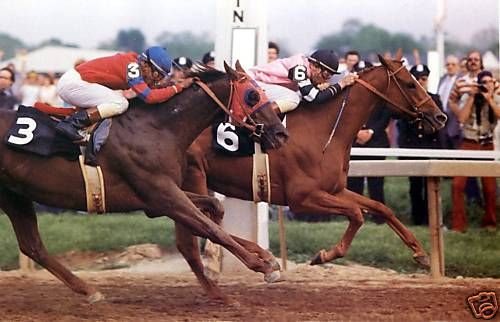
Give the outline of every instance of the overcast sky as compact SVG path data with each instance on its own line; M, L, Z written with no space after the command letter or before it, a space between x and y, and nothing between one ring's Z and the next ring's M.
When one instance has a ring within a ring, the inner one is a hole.
M141 29L146 36L148 44L153 44L155 37L163 31L179 32L187 30L200 34L206 32L213 38L215 31L215 0L20 0L0 0L3 13L0 23L0 31L13 35L32 45L51 37L55 37L85 47L95 47L102 41L110 40L116 36L118 30L135 27ZM269 37L280 41L293 52L307 52L322 35L339 31L343 23L350 18L356 18L365 23L373 23L392 32L404 32L412 34L418 38L423 35L433 36L433 22L438 0L269 0ZM498 0L448 0L445 29L450 37L465 42L471 42L471 36L480 29L499 25L498 8Z

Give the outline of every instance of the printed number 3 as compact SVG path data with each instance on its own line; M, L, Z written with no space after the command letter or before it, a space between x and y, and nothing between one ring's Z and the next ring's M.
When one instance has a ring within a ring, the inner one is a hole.
M23 145L27 144L32 141L33 137L34 137L33 132L36 128L37 126L36 121L32 119L27 117L19 117L16 122L16 124L21 125L27 125L27 128L21 128L17 131L20 136L9 135L8 142L19 145Z
M129 78L135 78L140 76L140 74L139 65L136 63L129 63L127 67L127 74Z
M235 126L229 123L221 123L217 128L217 143L224 148L229 151L233 152L238 150L239 146L239 140L237 134L233 131L235 131Z
M307 71L306 67L302 65L298 65L300 66L296 66L293 71L293 78L297 81L302 81L306 79L306 75Z

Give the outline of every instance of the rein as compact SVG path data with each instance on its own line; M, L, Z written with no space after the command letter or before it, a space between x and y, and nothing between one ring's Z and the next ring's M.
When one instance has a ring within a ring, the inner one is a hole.
M238 126L243 127L250 131L253 136L260 137L263 131L263 124L258 124L246 113L251 124L241 121L236 118L231 118L236 122ZM212 99L228 116L232 116L232 113L228 107L222 103L216 95L205 83L196 78L195 83L207 93ZM233 98L234 90L234 84L232 80L230 83L230 93L228 105L230 106L231 102Z
M378 90L372 85L364 80L360 78L356 79L356 83L357 82L373 93L392 105L398 109L402 112L408 114L413 117L417 119L416 121L421 120L423 116L421 111L420 113L419 108L420 107L431 99L427 94L427 97L417 104L414 104L412 101L404 91L401 86L395 75L401 71L405 67L403 65L393 72L386 68L388 77L388 88L392 79L396 85L410 107L410 111L406 108L395 102L386 95Z
M346 90L341 106L341 108L338 115L337 116L334 126L326 143L323 148L322 153L324 154L334 135L338 126L339 122L345 106L347 102L350 90L350 88L349 86Z

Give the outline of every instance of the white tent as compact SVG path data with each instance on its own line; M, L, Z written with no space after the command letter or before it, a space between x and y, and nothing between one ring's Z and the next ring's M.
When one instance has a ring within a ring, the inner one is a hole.
M490 70L496 70L500 69L500 63L497 57L490 51L487 51L483 56L483 62L485 69Z
M16 69L27 72L32 70L43 73L47 72L62 73L73 67L75 62L80 59L89 60L100 57L109 56L115 54L116 51L90 49L75 48L55 46L47 46L35 50L24 55L20 55L14 58L1 62L0 63L0 67L3 67L12 62L16 67Z

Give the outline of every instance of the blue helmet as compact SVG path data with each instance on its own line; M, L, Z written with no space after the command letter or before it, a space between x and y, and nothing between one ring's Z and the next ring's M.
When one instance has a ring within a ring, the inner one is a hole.
M158 46L154 46L149 48L141 54L141 57L150 63L160 72L165 76L169 74L172 66L172 60L169 54L165 48Z

